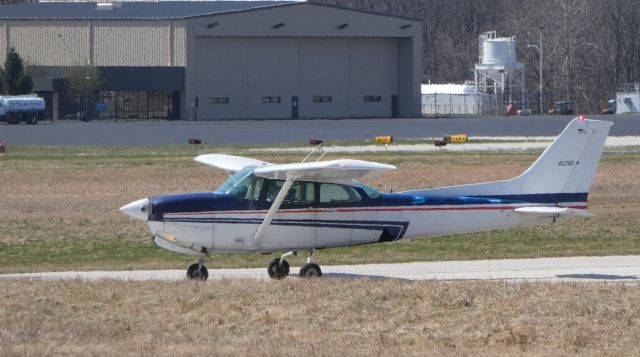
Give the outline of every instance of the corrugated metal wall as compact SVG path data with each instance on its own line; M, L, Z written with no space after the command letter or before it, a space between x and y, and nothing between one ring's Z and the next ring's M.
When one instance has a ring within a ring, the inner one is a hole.
M186 54L187 50L186 45L186 38L187 34L186 27L186 23L183 21L172 21L173 31L173 66L186 66Z
M32 65L75 65L86 64L89 59L89 21L9 21L9 35L10 47L14 47L26 63Z
M14 47L27 64L47 66L75 66L89 63L99 66L185 66L186 31L184 22L156 21L144 21L74 20L64 21L53 20L49 21L0 21L0 58L5 59L7 47Z
M96 21L94 25L95 47L95 64L99 66L169 66L171 61L170 46L170 28L168 22L142 21L131 22L127 21L118 22L112 21Z

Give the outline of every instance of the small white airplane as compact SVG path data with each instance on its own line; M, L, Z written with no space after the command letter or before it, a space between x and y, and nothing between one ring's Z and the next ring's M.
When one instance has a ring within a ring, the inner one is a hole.
M232 175L215 192L206 192L156 196L135 201L119 209L132 217L147 221L155 244L170 251L198 257L198 262L187 269L187 278L205 280L209 275L203 261L213 252L255 252L260 253L287 252L270 262L267 271L271 278L282 279L289 275L289 265L284 258L301 250L309 250L308 262L300 269L300 277L322 276L321 268L310 260L318 249L486 231L550 223L563 218L589 216L587 198L612 122L575 118L535 162L520 176L507 180L394 193L382 193L354 180L373 177L397 168L390 165L357 160L339 160L282 164L272 164L254 159L218 154L200 155L194 160L227 171Z

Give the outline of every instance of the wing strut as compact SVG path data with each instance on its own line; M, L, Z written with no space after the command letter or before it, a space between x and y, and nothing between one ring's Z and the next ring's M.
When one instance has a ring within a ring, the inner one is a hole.
M291 173L287 173L286 179L283 185L271 206L257 232L255 235L255 242L259 243L269 227L274 216L279 209L286 195L297 177Z

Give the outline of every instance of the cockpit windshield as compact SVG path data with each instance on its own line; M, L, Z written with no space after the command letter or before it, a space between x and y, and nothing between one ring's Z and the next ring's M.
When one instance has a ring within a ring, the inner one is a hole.
M375 199L381 196L382 194L377 190L369 186L359 182L357 182L358 186L359 187L363 190L364 190L367 195L371 199Z
M247 166L230 177L219 187L218 191L228 194L239 199L258 200L264 179L256 176L252 174L256 166Z

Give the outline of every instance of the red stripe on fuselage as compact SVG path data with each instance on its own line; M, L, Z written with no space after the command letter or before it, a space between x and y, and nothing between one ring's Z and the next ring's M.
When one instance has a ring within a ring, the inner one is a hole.
M466 211L511 210L522 207L529 207L532 205L522 205L518 206L499 206L477 207L424 207L372 208L347 208L325 209L286 210L278 210L278 213L290 213L294 214L309 213L322 213L343 212L347 213L362 212L391 212L414 211ZM239 214L237 215L250 214L266 214L268 210L262 210L260 211L223 211L201 212L168 213L168 214L182 216L211 214L228 215ZM587 205L581 206L557 206L561 208L584 209L588 209ZM557 207L555 206L538 206L541 207Z

